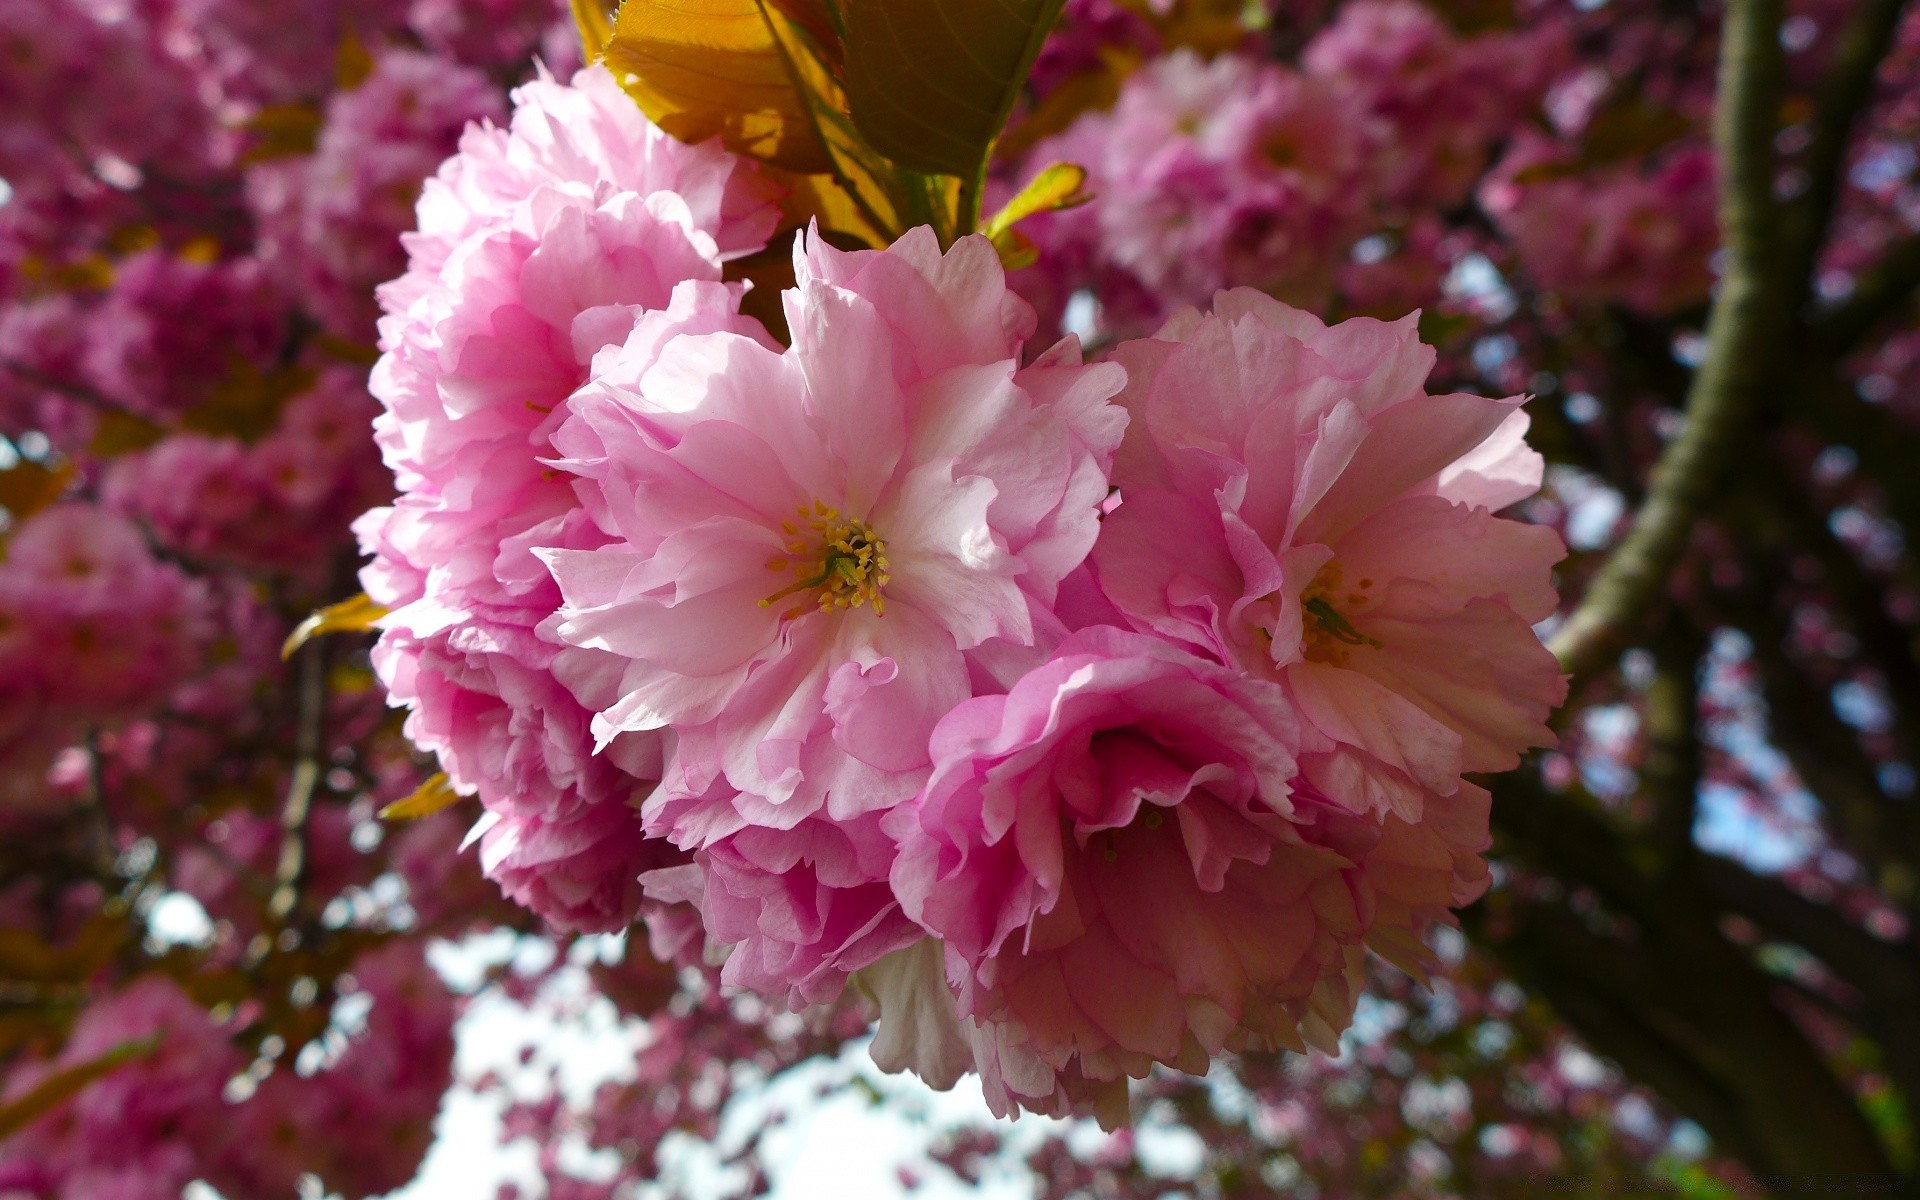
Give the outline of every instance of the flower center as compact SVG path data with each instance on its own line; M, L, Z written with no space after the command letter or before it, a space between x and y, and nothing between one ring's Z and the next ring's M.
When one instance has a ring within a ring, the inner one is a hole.
M876 615L885 615L883 590L889 579L884 543L863 520L843 517L837 510L816 499L811 507L801 506L796 512L804 527L788 520L780 527L790 538L782 553L766 561L767 569L779 572L794 571L799 579L758 602L763 609L790 596L802 596L797 606L782 615L788 620L810 612L803 595L812 591L817 612L859 608L871 602Z
M1309 661L1344 667L1348 661L1353 647L1364 646L1381 649L1382 641L1362 634L1336 606L1336 601L1350 609L1364 605L1370 598L1366 594L1374 585L1372 579L1361 579L1354 590L1343 591L1343 574L1338 562L1327 562L1309 584L1302 597L1304 645L1303 655Z

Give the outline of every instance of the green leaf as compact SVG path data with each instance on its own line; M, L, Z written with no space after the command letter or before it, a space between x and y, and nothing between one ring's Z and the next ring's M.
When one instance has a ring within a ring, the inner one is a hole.
M39 1118L49 1113L96 1081L124 1065L153 1053L161 1045L158 1036L120 1044L102 1055L51 1074L23 1095L0 1107L0 1139L5 1139Z
M838 0L846 62L846 84L853 124L875 150L912 171L977 179L1065 0Z
M307 617L289 634L282 647L282 660L290 659L297 650L312 638L341 632L363 632L371 630L376 622L390 611L373 602L364 593L318 610Z
M1032 242L1014 228L1017 223L1033 215L1074 207L1087 202L1092 198L1082 190L1087 177L1086 169L1076 164L1057 162L1044 168L1003 207L982 225L981 231L992 240L1005 266L1010 269L1031 264L1038 256Z
M378 815L385 820L415 820L436 814L465 798L453 788L447 775L439 771L429 778L410 795L381 809Z
M622 0L603 61L647 115L668 132L688 142L717 137L732 150L788 173L800 221L818 216L823 226L873 245L885 244L914 226L931 225L945 245L973 228L987 157L1062 0L1000 0L983 6L952 0Z

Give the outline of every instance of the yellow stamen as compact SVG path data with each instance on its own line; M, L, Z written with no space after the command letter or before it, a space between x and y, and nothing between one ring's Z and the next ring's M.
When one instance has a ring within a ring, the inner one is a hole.
M1360 580L1360 590L1337 596L1342 586L1342 571L1337 563L1329 562L1320 570L1302 595L1304 656L1307 660L1337 666L1347 665L1354 647L1382 648L1382 641L1360 632L1333 602L1340 598L1350 607L1359 607L1368 599L1361 593L1374 586L1371 579Z
M823 612L859 608L871 602L876 615L885 615L883 590L889 580L884 543L863 520L843 518L838 510L816 499L810 508L802 504L797 510L813 537L799 536L784 545L785 554L768 559L766 567L780 573L792 568L800 579L759 601L762 608L770 607L786 597L814 591L815 610ZM809 610L804 602L782 615L783 620L805 615ZM790 534L799 532L791 522L782 522L782 529Z

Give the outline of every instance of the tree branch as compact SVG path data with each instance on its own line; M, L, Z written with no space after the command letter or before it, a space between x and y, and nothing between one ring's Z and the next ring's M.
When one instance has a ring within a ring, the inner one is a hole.
M1841 180L1857 121L1873 99L1880 65L1892 44L1906 0L1864 0L1843 30L1815 104L1812 139L1803 164L1807 179L1806 190L1785 214L1785 232L1791 258L1785 279L1803 287L1795 299L1796 307L1805 300L1805 285L1811 278L1838 201Z
M327 660L325 640L314 640L301 649L297 691L297 724L295 734L295 756L281 817L282 841L275 876L275 885L267 906L270 923L284 928L297 907L306 869L305 833L321 772L327 698Z
M1774 361L1787 321L1786 303L1774 267L1779 219L1773 199L1773 143L1782 69L1779 39L1781 0L1732 0L1723 30L1714 134L1721 183L1720 214L1728 250L1728 267L1708 321L1706 354L1688 392L1686 428L1667 448L1651 477L1647 499L1626 536L1607 560L1580 603L1550 644L1564 669L1578 677L1605 665L1630 637L1682 555L1698 512L1717 488L1731 454L1774 374Z
M1524 975L1533 980L1582 1035L1683 1105L1785 1200L1827 1200L1826 1184L1845 1178L1856 1196L1889 1200L1910 1195L1912 1182L1895 1171L1851 1093L1775 1000L1775 984L1720 932L1717 905L1691 870L1663 878L1636 869L1632 845L1598 815L1511 774L1498 782L1493 813L1496 826L1546 869L1596 886L1608 903L1631 919L1612 932L1594 927L1561 901L1503 893L1517 909L1511 930L1491 942Z
M1642 783L1654 806L1650 827L1652 857L1656 871L1663 876L1681 868L1694 852L1693 833L1700 780L1701 755L1698 734L1698 684L1701 644L1697 631L1687 622L1676 622L1655 645L1656 672L1647 689L1644 714L1646 750L1641 772Z
M1811 329L1819 354L1830 360L1839 359L1850 353L1882 321L1892 316L1909 301L1920 286L1920 233L1896 243L1872 270L1863 277L1849 295L1812 321Z

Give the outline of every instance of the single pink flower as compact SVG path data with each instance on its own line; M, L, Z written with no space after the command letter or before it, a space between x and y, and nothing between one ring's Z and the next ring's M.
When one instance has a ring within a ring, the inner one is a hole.
M1357 1000L1364 947L1376 938L1394 954L1483 885L1484 826L1428 830L1351 813L1294 779L1299 724L1284 687L1199 657L1164 639L1097 626L1073 635L1006 694L969 699L945 718L934 735L935 772L923 795L884 819L901 844L891 881L905 911L945 945L958 1011L991 1105L1001 1115L1021 1108L1058 1114L1089 1105L1109 1124L1125 1113L1125 1083L1160 1062L1197 1074L1223 1049L1317 1046L1331 1052ZM923 1029L915 1038L938 1049L939 1039Z
M733 947L727 980L810 1003L833 995L846 975L915 937L884 885L891 851L870 816L913 795L926 776L929 731L995 664L1051 627L1056 586L1091 547L1123 418L1107 401L1122 383L1118 368L1082 365L1072 341L1021 367L1032 311L1007 291L998 258L985 239L967 237L943 255L924 228L882 252L840 253L812 235L796 251L797 287L785 297L794 346L783 355L738 332L657 341L638 337L601 357L554 441L608 542L599 548L542 550L567 600L548 630L569 644L621 660L616 699L594 719L600 739L674 729L677 743L665 780L645 805L647 830L700 853L709 935Z
M603 357L555 441L610 543L596 549L542 551L567 600L552 628L563 641L625 659L619 700L595 718L599 736L669 727L679 730L678 789L664 789L658 807L701 795L719 778L734 815L686 817L709 824L702 841L750 823L787 828L820 811L839 821L904 800L925 774L927 733L943 713L971 693L966 653L994 640L1028 646L1062 576L1082 560L1093 539L1121 418L1106 401L1122 382L1117 367L1081 366L1070 342L1023 370L1018 359L1032 313L1006 290L998 259L985 239L964 239L944 256L924 228L883 252L840 253L813 236L796 254L797 288L785 297L795 345L782 355L752 337L727 333L629 347Z
M1565 552L1554 532L1493 515L1537 489L1542 461L1525 446L1520 400L1424 392L1434 353L1419 342L1412 316L1392 324L1357 318L1334 326L1244 288L1217 296L1212 314L1177 316L1158 337L1121 346L1134 425L1115 472L1124 500L1105 526L1093 559L1102 588L1130 621L1230 665L1285 683L1303 719L1301 770L1314 787L1358 814L1391 811L1418 821L1426 797L1455 795L1462 772L1510 770L1527 747L1553 744L1544 719L1565 694L1565 680L1531 628L1557 606L1550 568Z
M590 547L604 541L566 479L543 462L596 355L631 338L759 329L737 313L740 288L719 282L723 261L759 248L776 220L771 184L717 145L685 146L649 123L605 71L594 67L566 86L544 77L518 90L511 128L469 127L460 150L422 190L406 275L380 289L382 350L370 387L384 406L375 434L401 493L392 506L367 513L355 527L373 560L361 573L369 597L390 609L374 662L392 702L410 707L408 736L439 755L453 785L487 807L481 865L511 894L561 928L603 930L628 925L641 896L636 877L673 856L665 844L644 844L634 805L661 770L660 734L635 734L597 758L587 719L601 704L594 652L556 648L534 633L561 599L535 547Z

